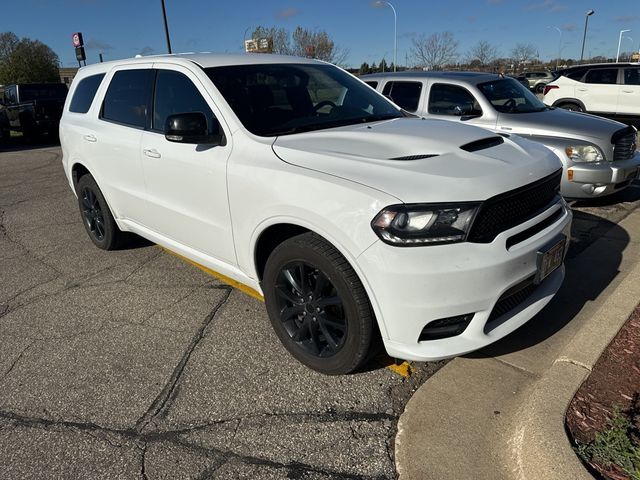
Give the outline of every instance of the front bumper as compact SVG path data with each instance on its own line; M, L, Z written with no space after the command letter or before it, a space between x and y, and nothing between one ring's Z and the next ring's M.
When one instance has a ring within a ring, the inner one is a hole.
M405 248L392 246L378 241L358 257L358 264L367 280L377 311L386 351L393 357L418 361L430 361L459 355L479 349L496 341L523 325L548 303L560 287L564 277L564 266L551 273L523 302L491 322L495 327L488 330L486 326L492 311L503 294L512 288L535 275L537 253L540 249L562 233L566 236L568 249L572 214L564 204L560 202L532 219L501 234L490 244L469 243ZM436 340L418 341L422 330L431 321L470 313L474 316L466 328L460 335ZM542 230L507 249L507 240L517 234L531 228L550 217L559 215L558 219Z
M613 162L585 163L575 163L565 169L561 185L562 195L568 198L591 198L603 196L619 191L629 185L633 179L638 177L640 166L640 152L636 152L635 156L631 159ZM571 171L572 180L568 179Z

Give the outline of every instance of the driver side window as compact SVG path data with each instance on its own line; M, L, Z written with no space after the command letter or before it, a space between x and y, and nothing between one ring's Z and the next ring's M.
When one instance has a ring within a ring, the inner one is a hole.
M482 111L476 99L469 91L462 87L456 85L442 84L435 84L431 86L428 104L428 114L459 116L467 115L482 116Z

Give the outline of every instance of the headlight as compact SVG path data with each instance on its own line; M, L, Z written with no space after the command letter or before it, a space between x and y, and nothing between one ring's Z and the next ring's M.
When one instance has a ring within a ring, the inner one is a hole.
M466 238L480 203L455 203L453 204L417 204L389 206L378 213L371 223L372 228L381 239L386 243L398 246L415 246L462 242Z
M568 146L564 149L567 155L571 160L578 162L600 162L605 160L603 155L601 151L597 147L589 145L578 145L574 146Z

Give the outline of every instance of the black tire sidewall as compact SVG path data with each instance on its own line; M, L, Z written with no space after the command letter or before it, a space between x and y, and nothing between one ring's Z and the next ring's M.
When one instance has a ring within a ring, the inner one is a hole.
M357 369L367 357L371 345L373 328L373 317L369 303L361 301L365 290L357 277L355 282L346 278L343 272L344 264L341 269L333 259L312 246L312 239L316 240L320 238L311 234L304 234L285 241L273 251L266 264L263 282L266 309L275 332L287 350L302 363L316 371L331 375L349 373ZM281 321L275 292L276 280L281 269L287 264L296 261L303 261L322 271L333 285L342 300L347 322L347 332L345 342L340 351L331 357L322 358L309 354L292 340ZM325 242L334 251L336 250Z
M78 181L76 191L78 199L78 203L82 222L89 237L94 244L99 248L105 250L111 250L117 247L117 239L119 231L108 205L102 193L94 179L91 175L88 174L81 177ZM105 230L104 238L101 240L96 239L86 222L84 216L82 202L82 196L84 189L89 189L95 194L103 214Z

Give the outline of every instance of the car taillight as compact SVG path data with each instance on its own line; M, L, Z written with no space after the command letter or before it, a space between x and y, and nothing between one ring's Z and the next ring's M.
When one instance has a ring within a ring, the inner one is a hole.
M556 85L545 85L543 95L546 95L550 90L554 89L558 89L560 87Z

